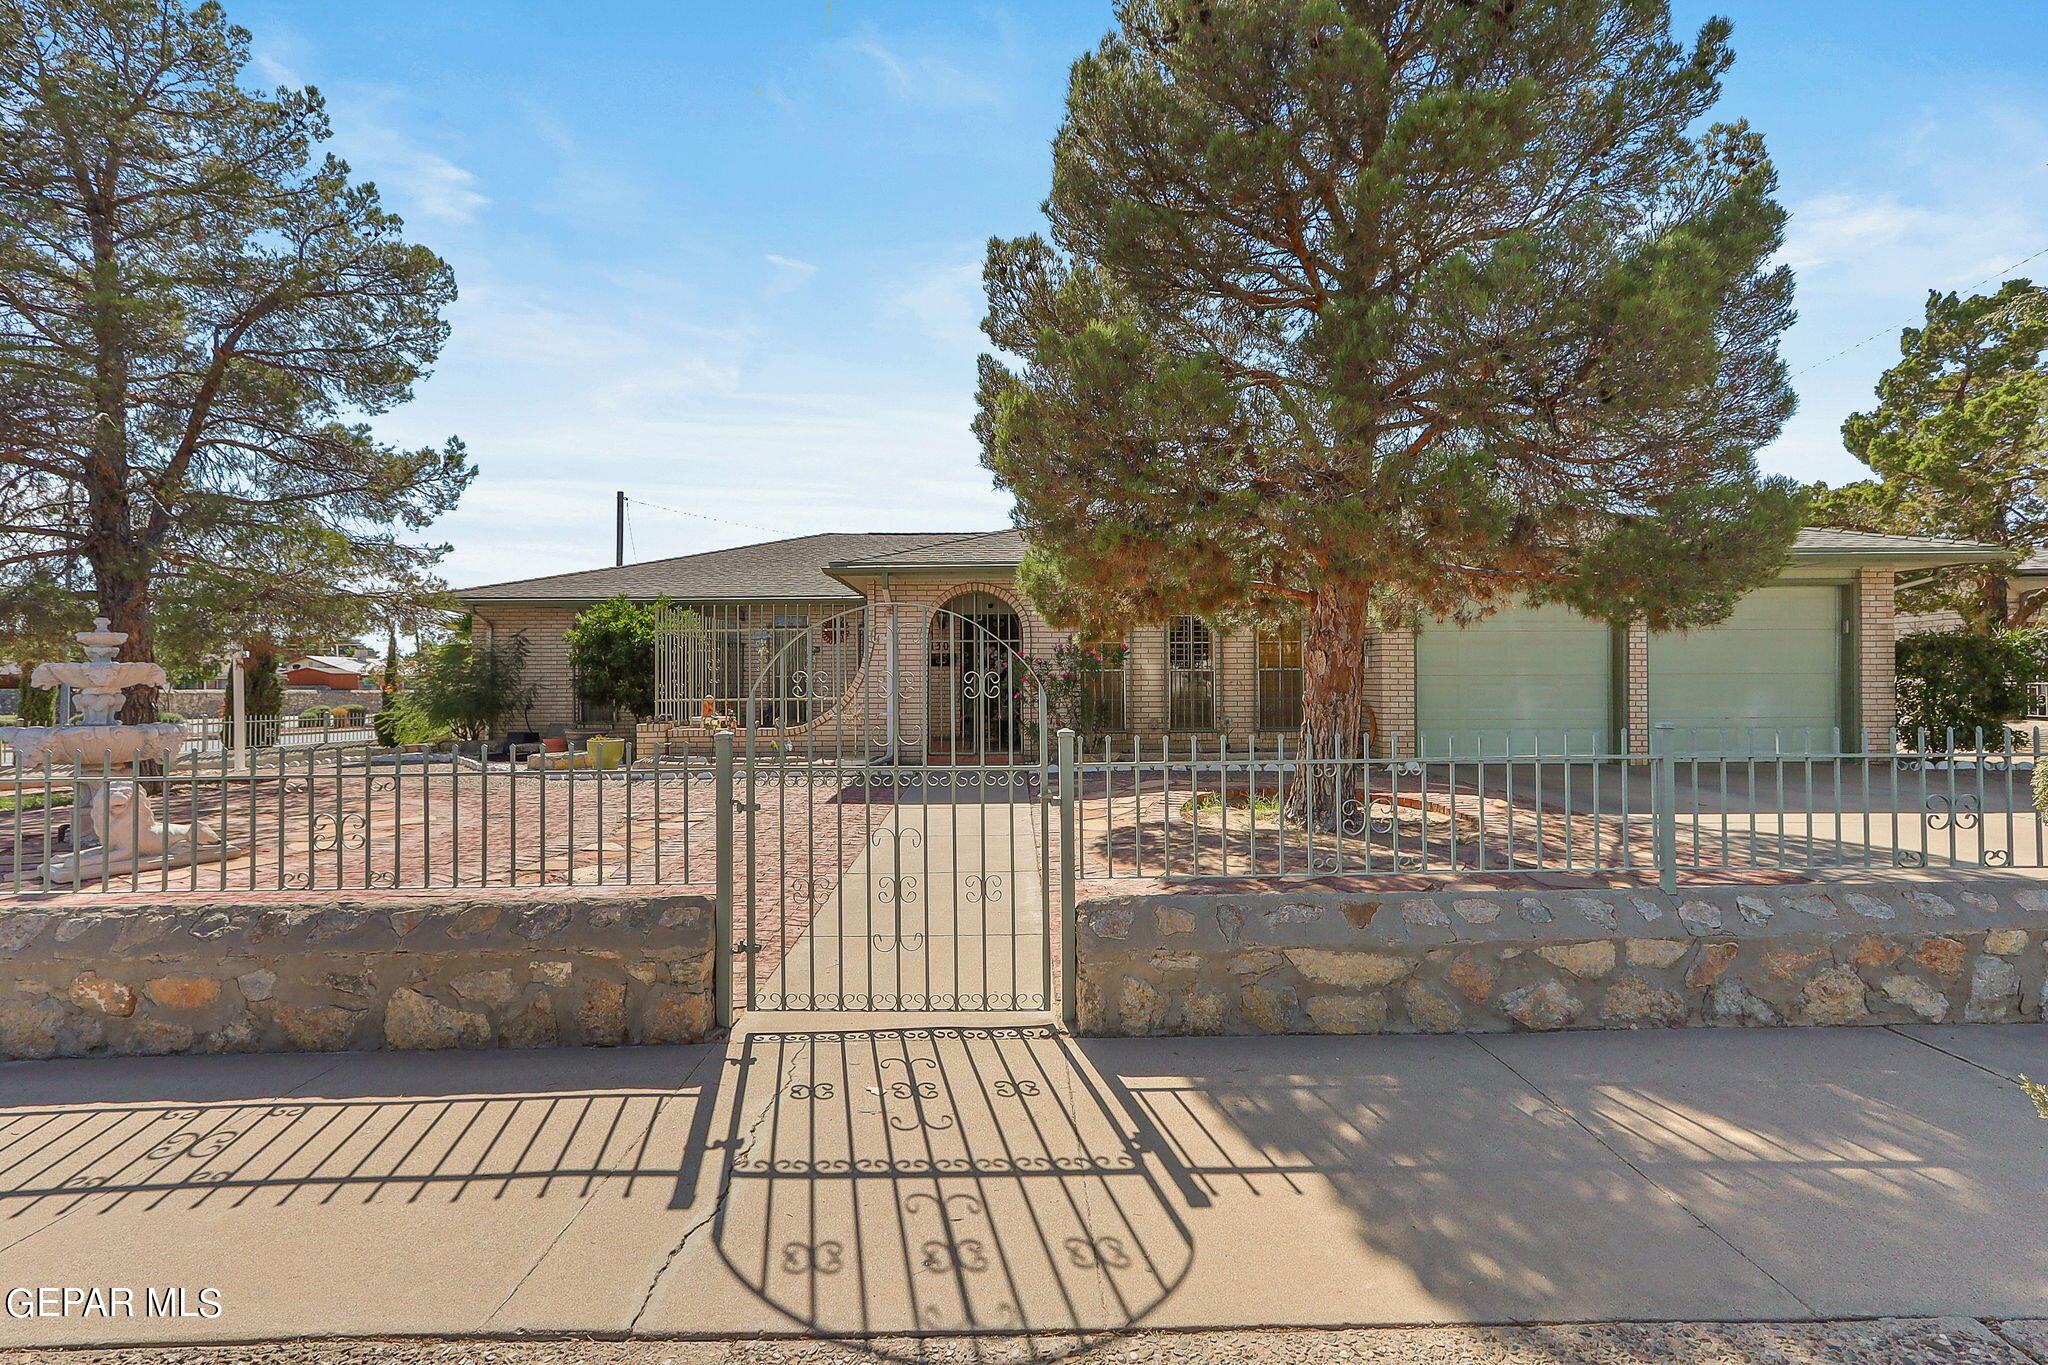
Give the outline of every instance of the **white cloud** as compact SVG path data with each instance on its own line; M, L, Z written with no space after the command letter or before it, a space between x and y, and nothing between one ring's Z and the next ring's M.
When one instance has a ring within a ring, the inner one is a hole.
M800 287L817 273L819 267L808 262L777 254L769 253L762 258L772 267L773 273L765 292L770 297L778 297L789 293Z
M890 314L907 320L925 335L946 345L975 353L990 347L979 326L987 308L980 259L961 260L954 257L924 267L898 283L884 305Z
M834 357L793 354L745 312L711 315L685 283L640 275L589 279L545 289L500 278L480 264L463 267L464 295L450 316L455 331L435 377L414 402L377 421L386 438L414 445L461 434L483 472L458 509L428 533L457 545L443 571L459 586L609 564L612 490L733 521L803 533L831 529L972 529L1005 525L1008 500L989 486L970 429L971 397L950 381L874 384L872 370L851 370ZM636 557L650 558L772 538L771 533L649 512L636 515Z
M870 35L849 40L845 49L871 63L893 94L906 102L941 108L997 104L1002 93L993 79L972 73L932 50L911 50L901 44L892 46Z
M330 146L358 176L376 182L386 203L408 219L425 218L457 226L468 222L491 201L479 190L477 176L426 145L407 128L400 110L404 93L391 88L343 83L331 88L322 86L333 136ZM302 88L311 83L302 70L308 55L304 43L288 30L274 26L266 31L264 47L253 49L249 67L266 86Z
M360 108L343 108L334 114L336 148L355 170L377 183L389 202L407 219L427 218L445 224L460 225L468 222L491 201L478 188L477 176L419 142L403 129Z
M554 170L546 177L547 192L534 200L535 206L578 222L607 222L641 211L647 200L646 181L625 160L609 150L592 151L579 140L560 119L531 100L521 100L529 122L554 159Z

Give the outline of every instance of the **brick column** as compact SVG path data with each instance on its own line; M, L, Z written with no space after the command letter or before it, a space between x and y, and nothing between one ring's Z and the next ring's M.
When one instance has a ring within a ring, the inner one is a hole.
M1865 742L1883 748L1883 734L1896 724L1894 574L1887 568L1865 568L1858 571L1853 640L1857 709L1851 720L1865 729ZM1845 745L1856 747L1845 734Z
M1159 624L1135 628L1129 635L1129 652L1127 666L1127 721L1129 729L1140 735L1158 735L1166 730L1166 629Z
M1257 696L1256 661L1256 635L1252 628L1216 632L1216 682L1218 728L1231 737L1241 739L1251 734L1256 726Z
M1649 698L1649 634L1646 623L1639 618L1630 622L1623 634L1622 722L1627 731L1628 753L1647 754L1650 749L1651 724Z
M1413 753L1415 743L1416 711L1415 631L1410 626L1396 626L1374 632L1369 639L1367 664L1369 700L1377 716L1383 749L1390 749L1398 741L1402 753Z

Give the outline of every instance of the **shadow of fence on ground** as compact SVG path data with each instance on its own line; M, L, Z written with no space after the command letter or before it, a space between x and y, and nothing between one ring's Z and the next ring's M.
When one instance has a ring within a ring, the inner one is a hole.
M741 1077L726 1146L732 1154L714 1233L720 1259L755 1293L808 1333L860 1338L1002 1333L1001 1360L1050 1359L1080 1349L1091 1335L1131 1329L1173 1292L1191 1266L1192 1244L1141 1134L1086 1070L1075 1066L1051 1026L900 1028L752 1033L734 1044ZM869 1340L869 1350L891 1357L892 1343Z

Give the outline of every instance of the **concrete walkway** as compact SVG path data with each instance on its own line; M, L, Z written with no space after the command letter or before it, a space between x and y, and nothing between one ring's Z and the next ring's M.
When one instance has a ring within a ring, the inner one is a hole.
M900 801L876 827L862 850L824 893L785 884L775 889L781 898L818 896L805 930L786 951L757 998L770 1007L1032 1008L1045 1009L1047 940L1036 804L1019 801Z
M2048 1242L2039 1229L2048 1133L2010 1077L2048 1074L2048 1027L2012 1026L1387 1038L1072 1041L1031 1016L755 1016L729 1045L618 1051L144 1059L0 1064L0 1286L102 1286L219 1292L219 1316L0 1318L0 1347L355 1335L898 1333L976 1329L1031 1333L1056 1355L1076 1329L1701 1320L1792 1321L1872 1317L2048 1318Z

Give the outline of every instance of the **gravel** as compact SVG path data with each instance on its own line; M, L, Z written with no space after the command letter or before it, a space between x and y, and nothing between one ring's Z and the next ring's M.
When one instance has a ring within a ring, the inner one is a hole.
M1949 1318L1791 1324L1608 1324L1534 1327L1140 1333L1104 1338L1015 1337L880 1339L864 1343L809 1340L695 1341L553 1339L317 1341L177 1348L0 1351L0 1365L836 1365L859 1361L914 1362L918 1365L1015 1365L1062 1360L1079 1365L1579 1365L2048 1365L2048 1322L1994 1324Z

